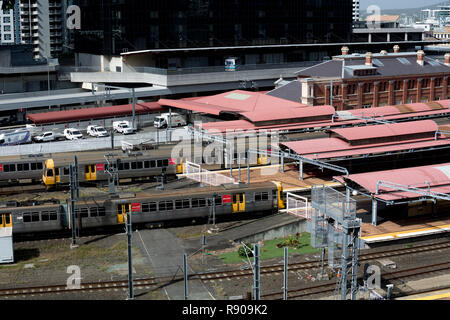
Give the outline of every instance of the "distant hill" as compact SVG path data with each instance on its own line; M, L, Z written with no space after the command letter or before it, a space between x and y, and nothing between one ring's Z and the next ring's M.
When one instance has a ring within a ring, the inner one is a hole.
M444 2L437 3L433 5L428 5L423 7L417 8L409 8L395 9L391 9L381 10L381 14L386 15L398 15L402 14L411 15L417 14L421 12L421 10L428 9L432 9L442 5L450 5L450 1L442 1ZM367 14L365 9L361 9L361 14L362 18L364 18L370 14Z

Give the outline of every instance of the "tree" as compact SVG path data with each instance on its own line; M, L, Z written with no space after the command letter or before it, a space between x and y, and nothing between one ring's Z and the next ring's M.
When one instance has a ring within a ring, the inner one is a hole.
M2 7L2 11L10 10L14 9L15 4L15 0L3 0Z

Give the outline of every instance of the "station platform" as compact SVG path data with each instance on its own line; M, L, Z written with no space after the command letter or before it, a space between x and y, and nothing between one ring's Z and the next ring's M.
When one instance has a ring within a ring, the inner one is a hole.
M361 239L368 245L376 243L394 241L404 239L414 238L438 234L442 234L450 232L450 218L445 218L447 219L433 220L429 219L429 222L425 219L421 222L413 221L409 222L405 220L399 221L386 221L381 223L377 226L374 226L368 223L363 224Z
M282 182L284 192L305 191L310 190L313 185L326 185L334 187L342 186L342 184L333 181L329 178L323 178L310 176L306 173L303 174L303 180L299 179L298 167L290 164L285 165L285 170L281 173L281 165L277 165L263 166L250 168L250 183L256 183L270 181ZM241 177L240 181L245 183L248 181L247 172L247 166L241 168ZM239 169L233 168L233 177L237 182L239 179ZM216 171L214 172L229 176L230 174L230 169L226 170Z
M432 293L421 295L420 295L409 297L408 301L409 300L450 300L450 290L444 290L440 291L437 291Z

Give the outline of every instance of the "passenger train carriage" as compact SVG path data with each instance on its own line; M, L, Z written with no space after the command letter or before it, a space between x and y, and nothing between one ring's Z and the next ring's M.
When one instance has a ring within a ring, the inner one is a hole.
M71 153L68 154L44 155L33 157L5 157L0 159L0 185L8 185L11 183L17 183L25 181L34 183L38 182L42 182L49 188L69 183L69 167L74 161L74 155ZM177 159L170 158L171 150L167 148L162 148L157 150L147 151L134 155L130 155L115 151L114 153L115 159L118 159L118 170L120 179L135 178L145 178L153 176L160 175L164 172L169 175L182 172L182 164L177 164ZM97 152L83 152L77 154L78 162L78 173L80 182L100 182L107 181L109 175L106 171L108 168L108 163L104 156L109 151L101 151Z
M233 215L237 217L241 214L248 213L255 214L271 212L284 208L281 183L275 182L266 182L251 184L233 184L210 188L192 188L188 190L180 190L168 192L148 193L139 194L134 197L121 199L110 198L96 199L79 199L75 205L75 211L77 218L75 222L79 230L117 226L126 223L126 214L130 211L133 224L163 223L167 221L189 219L208 218L211 214L214 197L216 216ZM0 208L1 226L13 226L13 234L19 234L66 231L72 229L72 224L69 203L57 205L53 204L27 207L12 207Z

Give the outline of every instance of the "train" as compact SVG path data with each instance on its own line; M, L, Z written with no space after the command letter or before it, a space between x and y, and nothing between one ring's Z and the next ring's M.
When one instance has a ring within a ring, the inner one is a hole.
M131 214L132 225L139 225L162 226L169 221L207 218L211 216L214 205L216 217L227 215L237 219L240 215L249 214L259 214L277 211L285 208L285 201L283 197L283 185L279 182L274 181L250 184L227 184L216 187L199 187L186 190L158 191L152 191L136 195L81 198L75 201L74 208L74 215L77 219L72 219L71 201L61 202L54 201L40 204L29 204L11 203L0 208L0 228L12 227L14 235L21 235L70 231L75 226L77 231L101 229L112 227L117 227L126 223L127 213Z
M174 175L183 172L183 166L180 159L175 159L171 157L171 149L162 146L161 148L153 150L134 153L124 153L120 151L109 152L105 151L83 152L77 154L78 164L78 182L83 183L87 182L96 184L108 181L109 176L108 169L110 164L105 155L109 153L114 155L114 157L117 161L117 167L120 179L141 179L160 175L164 173L168 175ZM74 153L60 153L60 154L2 157L0 160L0 185L10 185L24 183L43 183L49 189L57 187L61 185L68 185L70 178L69 164L74 163Z

